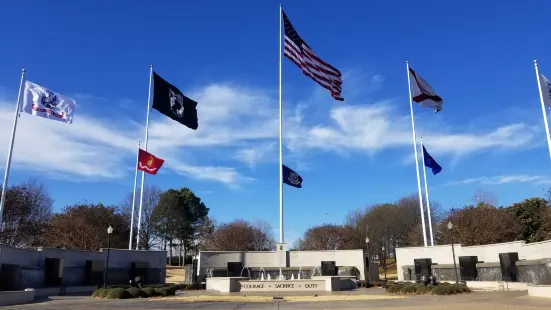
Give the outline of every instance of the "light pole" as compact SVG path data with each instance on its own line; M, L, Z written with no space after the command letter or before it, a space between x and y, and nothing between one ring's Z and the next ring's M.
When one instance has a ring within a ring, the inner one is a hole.
M367 262L368 278L370 285L371 283L371 271L370 267L371 267L370 261L369 244L370 241L368 237L366 237L365 242L366 242L367 252Z
M106 269L104 275L104 288L106 288L107 284L108 275L109 265L110 245L111 234L113 233L113 229L110 225L107 230L108 235L108 239L107 256Z
M450 222L448 222L447 227L450 232L451 240L452 251L454 267L456 282L457 285L458 283L458 276L456 263L455 256L454 248L453 231L453 224Z
M385 281L387 281L387 274L386 261L386 257L385 246L382 246L383 262L383 266Z

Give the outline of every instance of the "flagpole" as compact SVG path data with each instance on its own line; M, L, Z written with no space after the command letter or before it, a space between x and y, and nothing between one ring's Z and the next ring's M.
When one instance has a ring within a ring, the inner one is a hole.
M550 153L550 158L551 156L551 138L549 128L545 107L541 85L540 76L537 63L537 60L534 60L534 65L537 77L540 99L545 128L549 151Z
M410 107L412 126L412 131L414 150L415 162L415 166L416 170L418 191L419 202L421 214L422 232L424 244L425 248L427 245L427 241L425 224L423 204L422 197L420 181L420 176L418 164L418 158L416 138L414 119L413 108L413 103L411 89L411 85L409 67L409 63L410 62L406 61L408 84Z
M138 141L137 157L135 171L135 175L133 189L132 205L131 218L130 236L129 241L129 250L133 249L132 248L133 232L134 218L135 210L136 190L138 173L139 155L140 145L140 141Z
M282 243L284 242L284 236L283 213L283 173L282 169L283 165L282 142L282 6L280 3L279 8L279 71L279 197L280 219L280 231L279 242Z
M4 230L3 229L3 214L7 189L9 175L13 150L16 131L20 110L21 98L21 94L23 89L23 85L25 78L25 74L26 70L22 68L20 84L17 100L14 119L10 145L8 153L6 165L5 172L2 185L2 191L0 201L0 231Z
M434 239L433 234L431 217L430 204L428 188L426 173L425 158L424 160L425 156L423 145L423 141L421 136L420 139L421 150L423 153L421 157L422 157L422 163L424 178L425 193L426 197L427 209L428 222L430 238L431 246L434 246Z
M153 71L153 67L151 64L150 67L149 88L148 95L147 111L146 122L145 139L144 146L144 150L147 151L148 139L148 132L150 113L151 109L150 108L152 81ZM142 175L140 193L139 213L138 218L138 222L136 240L136 250L140 249L139 248L139 240L141 224L142 211L144 186L145 172L142 171Z

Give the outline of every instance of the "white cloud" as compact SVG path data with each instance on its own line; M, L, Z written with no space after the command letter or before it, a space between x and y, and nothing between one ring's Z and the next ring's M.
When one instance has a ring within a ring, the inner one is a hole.
M253 168L264 162L277 162L278 128L278 108L277 95L263 89L255 89L229 84L211 84L188 93L198 102L199 129L193 131L153 111L151 115L148 150L165 160L165 169L197 180L216 181L235 187L254 178L244 175L251 172L238 164ZM133 170L137 140L143 140L144 115L128 116L128 109L115 119L112 113L102 113L96 109L98 101L107 102L106 98L77 93L78 104L74 124L68 125L23 114L19 120L13 159L14 167L45 173L52 177L79 180L103 178L117 179ZM341 154L360 153L371 155L385 149L409 148L404 154L411 154L411 123L407 109L398 110L398 101L394 99L364 102L355 100L364 96L349 96L344 103L339 103L313 85L314 92L311 98L295 102L285 100L283 131L286 159L302 163L310 152L325 151ZM443 128L430 119L422 119L417 125L419 135L430 137L430 150L433 155L443 154L461 156L482 150L513 149L534 145L535 136L533 128L522 123L506 124L493 130L462 132L455 131L453 125ZM0 91L0 160L4 162L11 133L13 118L13 103ZM366 89L372 89L384 81L384 77L375 75L367 78ZM131 104L131 99L112 100L119 106ZM104 119L105 114L109 114L111 119Z
M192 94L193 98L202 103L199 112L200 128L195 132L163 116L152 115L150 122L148 149L165 160L165 168L197 180L217 181L233 186L253 179L241 175L237 168L231 166L217 166L205 163L197 158L217 148L238 154L248 154L246 150L254 150L257 140L260 146L265 144L266 140L275 136L277 110L269 106L274 102L270 98L251 91L225 85L210 85ZM78 179L119 178L133 168L138 140L143 140L143 124L133 119L118 118L115 122L92 116L92 112L82 108L79 114L78 106L74 123L69 125L23 114L19 118L12 163L13 167L45 173L54 178L63 179ZM0 160L5 163L13 120L13 105L2 96L0 100L0 149ZM79 94L77 105L89 108L94 106L86 103L106 99L93 96ZM248 162L261 160L262 154L249 155Z
M490 185L506 184L513 183L527 183L538 184L551 185L551 179L547 177L540 176L522 175L499 175L501 176L486 177L482 177L470 178L463 180L459 181L451 182L445 185L456 185L465 184L478 183Z
M248 167L253 168L259 163L264 161L268 154L275 153L276 147L276 142L268 142L264 143L261 143L253 147L253 146L236 151L235 158L236 160L242 162L248 166Z
M411 147L412 142L411 123L409 114L398 114L392 99L371 104L351 105L341 105L333 107L329 113L331 121L325 124L310 126L301 123L304 117L299 116L291 134L287 134L286 138L288 147L295 151L302 151L316 149L329 150L337 152L345 152L354 151L372 154L384 149L395 148ZM453 132L453 127L433 129L433 122L424 118L422 122L416 121L417 137L425 135L425 141L430 141L430 154L445 154L455 156L463 156L480 150L512 149L529 146L535 144L536 132L533 127L520 123L508 124L492 130L472 130L468 133L461 133Z

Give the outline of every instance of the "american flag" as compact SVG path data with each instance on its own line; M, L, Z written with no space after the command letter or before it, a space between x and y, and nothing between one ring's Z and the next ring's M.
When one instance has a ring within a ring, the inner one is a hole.
M282 12L284 24L284 55L299 67L305 75L309 77L323 87L327 89L336 100L342 101L345 99L341 97L342 83L341 72L316 56L314 52L298 34L284 12Z

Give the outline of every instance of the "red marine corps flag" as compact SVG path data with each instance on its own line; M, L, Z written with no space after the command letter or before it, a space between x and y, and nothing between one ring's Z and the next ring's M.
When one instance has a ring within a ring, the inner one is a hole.
M137 169L146 172L146 173L155 175L164 163L164 160L156 157L148 152L141 149L139 149L138 161L138 165Z

